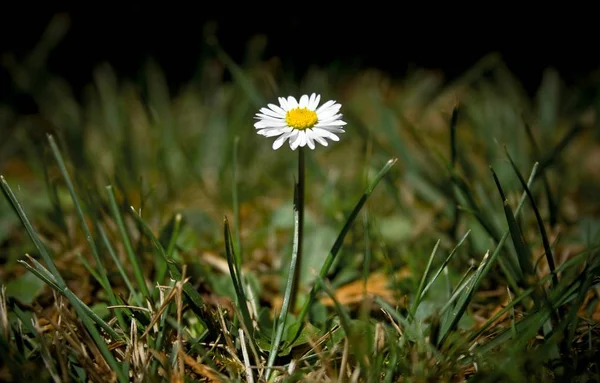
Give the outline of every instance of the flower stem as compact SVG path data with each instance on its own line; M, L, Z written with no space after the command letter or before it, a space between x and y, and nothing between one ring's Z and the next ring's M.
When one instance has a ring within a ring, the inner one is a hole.
M293 311L293 299L295 299L298 283L299 259L302 241L301 237L302 229L304 182L304 154L300 147L299 162L299 179L294 186L294 233L292 251L286 285L284 293L283 300L279 316L275 323L275 333L272 339L270 351L267 362L265 378L268 382L273 370L272 368L275 363L285 328L290 307Z
M292 311L294 311L299 288L300 274L302 267L303 232L304 224L304 207L305 185L305 151L303 147L300 147L298 154L298 170L297 193L297 199L295 202L298 213L298 235L297 264L294 271L292 294L290 300L290 307Z

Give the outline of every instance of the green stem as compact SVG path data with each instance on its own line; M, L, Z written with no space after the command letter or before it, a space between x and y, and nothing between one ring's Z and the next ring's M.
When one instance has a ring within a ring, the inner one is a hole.
M275 336L271 346L267 364L267 369L265 378L268 382L273 366L278 353L279 346L281 342L287 319L289 308L292 307L292 297L295 293L296 279L299 257L301 245L301 220L303 205L301 204L302 200L300 196L300 181L295 186L294 201L294 233L292 253L289 271L281 309L276 324ZM303 156L301 153L300 158L303 163Z
M341 247L345 237L357 216L376 186L383 177L397 161L397 157L389 160L379 172L367 188L351 212L325 260L319 274L319 279L325 279ZM297 320L300 325L298 327L291 343L297 339L303 328L303 322L320 289L320 285L314 284L308 296L303 305Z
M304 148L300 147L298 154L298 170L297 193L295 202L298 216L298 222L297 265L294 269L292 291L290 299L290 306L293 311L295 307L299 288L300 274L302 267L303 231L304 223L304 206L305 184L305 153Z

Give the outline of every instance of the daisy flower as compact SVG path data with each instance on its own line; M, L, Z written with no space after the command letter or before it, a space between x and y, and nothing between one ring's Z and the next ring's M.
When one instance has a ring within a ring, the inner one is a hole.
M303 94L298 102L294 97L279 97L279 106L274 104L268 104L268 108L261 108L255 117L258 121L253 125L257 130L257 134L267 137L279 136L273 143L273 149L277 150L288 140L291 149L307 146L311 149L315 149L315 142L325 146L329 145L326 139L334 141L339 141L338 133L345 133L343 127L347 123L341 120L342 116L339 112L341 105L332 100L326 102L318 107L321 96L314 93L309 96Z

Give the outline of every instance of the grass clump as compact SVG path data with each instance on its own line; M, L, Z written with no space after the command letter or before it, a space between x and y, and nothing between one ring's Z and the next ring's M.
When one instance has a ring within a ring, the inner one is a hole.
M565 88L554 71L546 72L536 98L529 97L496 55L487 56L461 78L447 84L437 73L418 71L393 81L376 71L311 69L299 84L269 60L239 66L213 43L206 48L215 56L200 62L198 76L176 94L170 94L165 76L152 62L142 72L144 79L136 83L118 78L108 65L100 66L82 98L75 97L65 82L25 59L8 61L17 88L33 97L40 112L30 117L2 107L1 184L6 203L0 204L0 246L2 250L0 313L0 377L15 381L283 381L598 381L599 260L598 209L594 191L599 190L597 126L598 84L593 77L585 87ZM283 95L314 91L341 102L348 130L340 142L307 155L303 235L299 235L299 209L294 156L288 151L273 152L253 130L252 116L262 104ZM50 33L31 55L52 46ZM292 264L301 269L292 290ZM301 240L303 262L293 262ZM234 80L228 81L217 75L227 71Z

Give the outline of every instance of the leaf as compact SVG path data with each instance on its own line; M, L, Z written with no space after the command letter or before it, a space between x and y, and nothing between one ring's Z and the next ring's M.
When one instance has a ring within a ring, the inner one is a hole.
M40 295L46 283L30 272L28 271L17 279L8 282L6 289L7 296L15 298L24 304L30 304L34 301L36 297Z
M109 318L110 314L110 310L108 309L108 305L105 303L101 302L91 306L92 311L96 313L99 317L106 320L107 319L111 319Z
M315 226L305 231L306 235L304 241L304 258L301 267L300 276L301 274L300 283L301 286L306 286L311 284L317 276L332 245L335 241L337 234L335 230L327 226Z
M395 215L389 217L383 218L379 221L380 233L385 243L392 244L398 244L408 239L414 225L408 217L401 215Z

